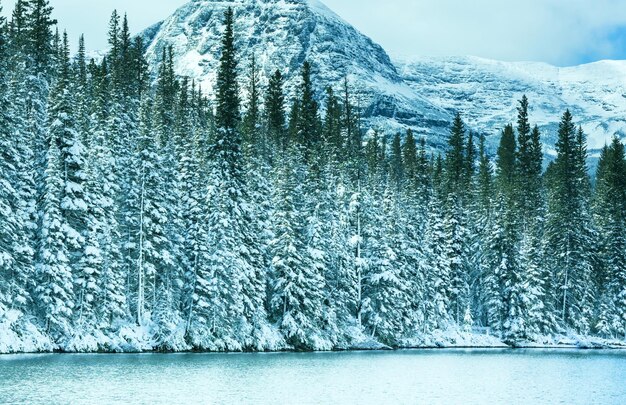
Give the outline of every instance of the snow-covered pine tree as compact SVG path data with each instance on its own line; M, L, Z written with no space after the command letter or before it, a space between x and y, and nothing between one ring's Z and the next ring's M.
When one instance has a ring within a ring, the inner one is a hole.
M516 167L517 175L517 186L518 201L517 203L523 230L532 229L538 219L537 218L538 211L541 207L541 176L543 159L540 141L540 134L537 127L531 130L531 126L529 120L529 102L525 94L519 102L517 122L517 148L516 155L517 163Z
M270 77L265 100L265 117L267 124L268 139L271 139L281 152L287 148L287 139L285 109L285 98L283 90L283 77L280 71L276 70L274 74Z
M27 288L29 282L28 275L20 271L20 260L19 249L29 249L29 245L19 246L27 240L16 240L16 236L23 233L24 224L19 211L20 203L18 161L20 157L16 145L16 119L11 108L9 80L9 57L6 33L5 19L0 16L0 218L3 218L0 222L0 323L4 323L9 316L8 311L16 308L21 311L29 300Z
M19 218L23 225L13 239L19 244L22 257L17 263L21 268L17 269L25 278L38 279L33 275L35 248L39 251L40 247L34 244L41 241L43 233L42 219L44 215L43 205L46 183L47 154L49 147L47 131L48 120L47 116L50 76L50 67L55 51L52 46L53 35L51 28L57 22L51 18L51 9L47 1L39 0L17 0L9 29L10 47L12 55L10 59L12 79L12 113L15 117L14 133L18 155L16 162L16 172L19 178L16 190L19 196ZM72 305L71 301L63 305ZM31 282L31 288L36 284Z
M331 159L331 163L327 163L322 169L322 181L323 187L320 191L320 202L322 233L325 237L325 255L326 263L324 277L325 283L324 314L325 312L324 328L335 345L348 337L347 329L355 325L356 301L355 289L357 284L354 262L353 243L359 242L350 240L351 228L350 219L356 215L357 206L352 207L349 198L356 195L350 192L347 186L346 175L344 171L339 172L335 170L337 163Z
M411 320L407 324L409 333L414 334L419 330L423 330L425 324L424 320L425 278L427 271L426 246L424 235L427 218L427 209L429 197L429 191L426 184L422 184L422 180L427 174L427 164L425 164L425 152L420 145L419 153L413 133L409 129L402 148L402 158L405 180L401 192L397 197L396 207L398 211L400 225L398 229L402 233L401 250L405 262L403 279L407 280L407 297L409 301L407 316Z
M87 189L90 196L90 216L93 229L90 238L96 238L94 243L100 244L102 262L98 282L100 293L96 298L96 311L99 329L105 332L115 330L116 321L127 320L128 312L127 299L128 287L123 265L123 256L119 223L119 208L116 197L120 187L117 176L115 155L112 149L112 140L108 135L108 97L110 89L105 61L101 69L93 64L90 83L92 99L90 101L89 128L85 138L90 151L87 160L88 176Z
M372 336L388 344L397 345L405 335L411 324L410 302L408 294L412 289L412 280L404 278L408 272L402 244L402 233L398 232L399 226L399 213L394 196L393 185L389 183L385 190L374 222L370 223L372 230L368 243L369 264L366 295L369 300L370 313L367 318L367 324Z
M487 259L488 247L487 242L488 238L492 235L491 230L492 222L494 190L493 185L493 172L490 160L486 153L485 144L485 138L483 134L479 139L478 168L475 184L475 192L473 214L475 223L473 225L475 232L475 244L474 248L475 254L476 277L474 281L478 290L474 294L474 304L476 319L481 326L489 325L488 316L487 305L489 298L486 287L486 282L491 274L491 266Z
M154 332L157 340L163 349L173 349L182 343L183 336L177 328L182 322L179 303L181 298L183 279L183 268L190 266L182 252L185 243L182 231L183 225L181 201L180 167L183 151L191 136L190 124L187 119L176 121L176 110L189 110L188 82L184 80L182 86L175 78L172 47L163 50L155 97L153 122L156 139L155 155L158 159L159 183L152 184L151 192L162 216L163 238L159 253L161 259L156 268L153 289L152 318L155 328Z
M202 149L207 140L208 129L204 128L202 116L204 114L201 96L196 93L195 85L191 87L191 104L188 111L184 108L179 108L179 120L190 120L190 139L183 145L179 171L181 190L181 210L184 241L184 252L188 265L184 280L183 305L183 316L186 324L185 331L187 342L192 346L199 349L211 347L208 334L209 328L210 283L207 262L208 239L206 222L207 208L205 200L207 167L206 151Z
M466 129L460 113L457 113L454 120L448 142L448 148L445 159L445 167L446 181L445 188L448 193L454 192L459 193L463 192L462 185L465 176L466 168L466 157L465 153L466 143Z
M543 279L545 271L541 264L543 223L543 219L545 212L544 202L542 196L542 172L543 156L539 130L536 125L532 130L529 120L529 103L525 94L519 102L517 122L516 183L516 210L521 241L519 251L520 259L517 263L520 267L522 286L520 293L527 312L525 323L527 334L536 334L549 328L548 324L553 324L544 312L544 283Z
M136 290L133 295L135 299L133 306L137 323L142 326L147 324L157 302L157 292L158 286L161 281L159 272L162 268L170 265L171 256L168 250L168 242L166 233L167 213L163 199L161 160L158 154L155 139L153 103L148 98L142 106L138 155L139 171L139 199L137 229L133 231L138 242L137 249L138 257L133 271L135 280Z
M98 286L97 282L101 261L99 245L96 239L97 228L99 224L94 216L91 224L87 218L90 201L85 188L87 184L86 151L79 134L75 111L75 100L72 90L68 37L64 32L59 62L60 72L51 94L49 117L49 142L58 143L61 153L62 184L61 195L61 211L63 218L64 241L68 250L70 265L73 270L76 299L76 321L82 328L83 316L94 322L93 304L98 293ZM89 244L85 241L90 235Z
M237 64L234 34L233 30L234 18L233 10L229 8L225 14L225 29L222 40L222 53L217 77L216 126L211 153L211 158L207 199L209 206L208 229L209 265L213 290L211 305L212 314L211 329L217 347L225 349L242 349L244 339L242 333L250 328L244 313L245 307L244 301L250 298L243 293L254 289L246 284L249 280L246 276L253 272L249 257L250 246L248 244L250 232L247 208L249 202L244 175L244 162L242 150L242 138L239 130L240 120L240 102L237 78Z
M324 149L333 154L333 158L335 158L343 151L344 143L342 136L343 123L342 116L343 114L342 107L331 86L326 88L326 95L325 112L322 129L322 139L324 143ZM322 158L330 156L321 155Z
M274 228L275 238L272 242L272 285L270 303L273 317L289 344L299 349L319 347L320 339L317 335L322 322L322 306L324 280L322 276L324 269L318 266L319 259L323 259L323 253L310 243L314 238L317 243L316 229L310 229L307 216L303 190L306 173L305 168L301 165L303 154L297 145L292 144L285 159L281 163L280 177L277 184L274 204L276 208Z
M301 81L298 92L297 117L295 124L291 122L292 118L290 118L290 126L294 127L296 131L295 136L296 141L306 146L305 152L312 152L314 146L318 146L321 139L320 128L319 107L315 97L312 79L312 65L306 60L303 64L301 74Z
M0 94L2 129L2 153L4 157L3 182L4 192L14 191L4 197L11 211L7 218L7 226L11 228L11 234L5 234L5 249L10 252L12 264L8 273L9 308L21 314L27 315L33 312L32 290L34 283L34 264L36 224L36 212L35 163L33 145L33 134L28 129L29 116L27 109L29 102L31 89L27 85L27 58L25 45L27 41L25 2L17 1L11 22L1 29L3 40L2 48L1 77ZM25 318L21 318L14 326L26 328Z
M269 245L273 237L271 229L271 218L273 214L271 174L270 162L274 151L271 147L273 140L266 128L263 128L261 120L263 113L260 99L259 74L254 56L250 63L247 81L248 98L245 104L246 110L243 122L243 143L245 171L248 177L245 185L249 203L242 207L245 220L249 225L246 230L245 239L246 250L242 252L246 261L250 264L248 273L244 275L244 314L250 329L243 334L248 337L244 342L245 346L261 350L268 345L266 333L268 329L266 305L267 299L267 275L271 261ZM278 124L272 131L276 134L284 129ZM275 111L271 113L275 118L281 114Z
M44 323L44 329L53 338L56 343L60 343L71 335L71 321L74 298L72 271L70 265L69 251L66 240L67 234L65 230L68 226L62 212L61 204L63 181L61 152L57 141L50 142L46 156L45 187L41 209L41 221L40 240L38 252L36 294L40 318Z
M127 293L136 290L136 284L132 283L132 275L136 274L139 239L138 241L140 194L139 169L141 165L138 160L139 141L140 107L147 88L147 67L143 55L143 46L140 38L131 44L127 18L121 22L119 14L114 10L109 23L108 39L109 51L101 65L101 78L106 81L106 94L102 93L99 97L105 97L101 105L106 106L106 121L107 139L114 157L109 176L116 180L117 189L113 190L113 195L116 219L118 229L111 240L115 248L122 256L122 272L126 280Z
M466 224L466 213L460 201L451 193L446 199L443 208L444 212L443 221L443 229L445 237L445 241L443 247L443 258L449 271L449 283L447 286L450 302L449 312L458 325L461 325L466 310L469 305L470 296L469 283L467 239L468 235Z
M594 213L599 235L599 256L602 271L597 275L600 294L597 310L597 320L594 328L599 333L608 337L620 337L625 335L626 331L624 315L626 311L626 276L623 270L626 266L626 194L626 159L623 145L618 138L614 137L610 145L604 147L599 161L597 174L596 191L594 202Z
M443 183L444 199L444 206L443 227L446 240L443 248L445 261L449 267L449 281L448 288L450 303L450 313L459 326L469 304L470 297L469 284L468 251L467 239L468 235L467 226L468 212L466 204L467 196L467 176L466 129L460 113L456 114L452 127L445 162L445 179Z
M514 343L519 340L525 338L525 330L526 314L523 300L524 278L519 263L517 247L520 239L520 229L516 209L517 183L517 144L513 126L508 124L503 131L498 151L496 183L498 195L498 207L495 218L502 233L495 243L497 260L492 263L500 279L501 296L503 308L502 319L502 329L504 337L508 342Z
M21 84L28 90L23 93L26 97L27 124L25 129L32 137L32 145L35 155L33 156L36 167L35 180L37 187L37 201L41 201L43 193L45 163L48 146L47 127L48 122L47 111L51 79L58 49L53 46L53 37L52 28L57 22L51 18L52 9L48 0L24 0L14 11L14 20L16 24L15 37L16 45L24 55L24 75L25 83Z
M64 146L62 150L65 172L65 190L73 190L70 192L66 191L62 204L68 223L72 223L70 232L78 233L78 240L71 253L71 264L74 274L75 292L76 298L74 314L74 335L76 340L68 342L68 348L78 347L80 341L93 336L97 328L96 301L100 293L99 276L103 260L99 236L104 225L104 211L100 205L101 197L95 185L101 179L92 171L93 167L88 160L87 148L89 124L88 119L86 69L84 58L84 40L81 36L78 59L74 67L70 64L67 34L64 34L62 49L58 63L61 71L51 97L66 97L70 108L60 103L51 107L50 114L58 114L57 122L53 126L58 126L62 119L67 120L58 135L51 131L52 139L59 138Z
M429 201L425 240L426 272L424 315L425 321L424 331L429 332L448 329L452 321L450 307L450 281L451 267L446 252L447 237L444 226L445 213L444 208L445 203L441 191L436 190Z
M546 259L552 272L553 286L559 293L552 296L554 308L564 331L572 330L578 333L588 333L590 329L593 303L592 288L592 267L593 259L589 247L593 245L592 234L589 228L588 196L589 184L586 165L586 148L582 131L577 131L573 123L573 118L570 112L566 110L559 126L559 137L556 145L557 158L549 167L547 172L548 192L548 207L545 236L546 240Z

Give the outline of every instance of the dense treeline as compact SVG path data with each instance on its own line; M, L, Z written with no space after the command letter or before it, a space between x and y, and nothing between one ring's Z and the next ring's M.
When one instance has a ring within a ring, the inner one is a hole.
M208 97L193 82L175 75L171 48L164 51L158 72L149 73L141 38L131 38L127 20L114 13L110 21L108 54L100 61L86 61L84 39L75 58L70 55L67 35L55 32L48 0L18 0L11 19L0 23L0 351L28 349L27 340L48 342L46 347L70 350L123 349L143 340L148 349L259 350L291 346L302 349L341 348L367 336L390 345L402 345L419 335L484 326L509 343L538 339L541 335L572 334L624 337L626 333L626 166L624 147L617 138L603 150L594 188L588 176L585 135L566 111L559 128L556 158L544 173L539 129L530 125L528 99L520 100L516 125L505 126L495 160L487 156L484 137L468 132L459 114L453 122L447 152L434 157L411 131L388 139L375 133L364 140L348 80L317 96L309 63L303 63L301 83L289 104L280 69L276 70L266 87L260 86L257 63L237 60L232 10L226 13L221 56L214 96Z

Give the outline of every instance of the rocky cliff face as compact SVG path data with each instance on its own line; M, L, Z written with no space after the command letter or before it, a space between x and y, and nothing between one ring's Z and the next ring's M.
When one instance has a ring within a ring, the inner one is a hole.
M173 46L176 59L176 73L196 79L207 91L214 86L219 57L223 15L227 7L232 6L235 12L238 50L243 79L248 62L254 54L261 69L261 81L266 84L268 76L278 69L286 76L288 89L292 91L299 81L300 68L305 59L312 63L318 94L323 97L325 86L332 85L338 90L346 75L353 86L367 125L389 130L411 125L425 135L434 135L435 139L446 133L451 116L448 112L429 102L405 82L384 50L316 0L251 0L233 1L195 0L178 9L170 18L146 30L143 34L148 43L147 58L152 67L157 66L165 46Z

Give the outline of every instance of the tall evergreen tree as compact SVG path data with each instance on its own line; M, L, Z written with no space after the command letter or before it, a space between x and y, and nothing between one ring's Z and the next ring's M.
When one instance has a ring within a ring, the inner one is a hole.
M466 167L465 142L466 131L464 123L459 112L457 113L452 126L450 137L448 142L449 148L446 154L446 177L447 188L450 190L461 190L461 183L463 179Z
M66 230L67 224L62 214L61 199L63 185L61 153L57 142L50 142L47 154L45 175L46 183L42 205L42 222L41 235L38 254L36 295L41 318L44 322L44 329L57 341L69 337L71 332L71 320L74 304L73 284Z
M236 50L235 46L234 27L234 14L233 9L229 7L225 13L224 25L225 29L223 34L220 61L216 87L217 91L216 97L217 99L216 122L217 126L220 131L233 131L237 128L240 121L240 107L239 88L237 78L237 68L238 64L235 56ZM230 147L226 143L225 148Z
M243 130L244 134L244 144L251 144L254 142L261 144L258 139L253 140L252 137L258 137L262 134L256 134L259 128L260 108L259 77L258 67L256 62L256 58L253 56L250 61L248 83L247 90L248 94L248 98L246 106L246 112L244 118L244 126Z
M338 99L331 86L326 89L326 111L324 119L322 135L326 148L333 156L334 159L341 151L343 147L342 131L342 110Z
M580 333L588 333L591 325L591 306L593 302L591 279L592 258L588 247L593 245L591 230L589 228L587 189L589 187L586 164L586 151L582 131L577 131L573 123L573 118L570 112L566 110L559 127L559 137L556 145L557 157L548 172L549 198L546 231L547 252L554 282L559 294L552 298L563 328L571 328Z
M286 138L285 127L286 123L285 110L285 99L283 91L283 77L280 71L276 70L274 74L270 77L265 100L265 111L267 123L267 129L270 137L283 151L286 147Z
M626 279L623 270L626 265L625 245L626 241L625 223L626 216L626 160L624 146L618 138L614 137L610 145L604 147L599 161L596 184L596 192L594 204L595 221L598 225L600 247L599 251L602 268L597 281L600 286L600 293L596 329L605 336L623 336L626 332L624 324Z
M52 10L48 0L26 0L27 18L28 36L29 38L28 49L31 56L35 71L39 73L47 72L50 66L50 62L55 51L52 45L52 33L51 28L56 24L56 20L51 18Z
M301 77L301 83L299 87L299 112L296 125L297 135L297 140L305 146L310 147L318 145L320 139L318 105L314 93L312 78L312 65L307 61L305 61L302 68Z

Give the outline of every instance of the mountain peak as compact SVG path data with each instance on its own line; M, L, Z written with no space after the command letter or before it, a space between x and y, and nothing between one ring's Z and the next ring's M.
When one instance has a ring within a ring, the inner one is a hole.
M237 47L243 81L248 62L254 54L260 67L261 85L267 84L268 78L277 68L286 76L287 98L292 100L303 62L307 60L312 63L317 95L322 100L326 86L339 87L346 76L351 82L356 101L361 108L365 129L374 128L388 132L405 130L409 126L419 135L428 137L429 144L436 148L444 146L448 135L448 126L454 113L461 112L470 128L487 135L492 151L497 144L499 129L516 116L517 100L525 93L531 101L531 119L540 126L550 153L560 116L566 108L570 109L589 136L589 146L592 151L600 147L615 134L626 138L626 122L622 118L626 113L626 63L606 61L576 67L560 68L541 63L526 62L510 63L474 57L418 58L413 57L393 62L382 48L339 17L318 0L194 0L179 9L168 19L144 31L143 35L148 45L147 58L155 72L165 45L174 47L177 74L195 79L209 96L215 83L220 52L223 14L227 6L234 9Z
M220 53L223 14L227 7L233 7L235 18L236 43L242 76L249 60L255 56L260 68L261 84L267 84L268 79L277 68L286 76L287 95L290 100L293 95L295 86L299 83L301 66L305 60L311 62L318 96L323 97L326 86L340 87L345 77L350 80L366 121L366 125L396 130L410 126L425 135L444 132L451 115L427 101L404 83L393 63L383 48L348 24L318 0L251 0L241 1L195 0L180 8L170 18L142 33L148 45L146 57L154 70L158 64L164 47L172 46L174 50L177 74L195 79L208 94L212 94Z

